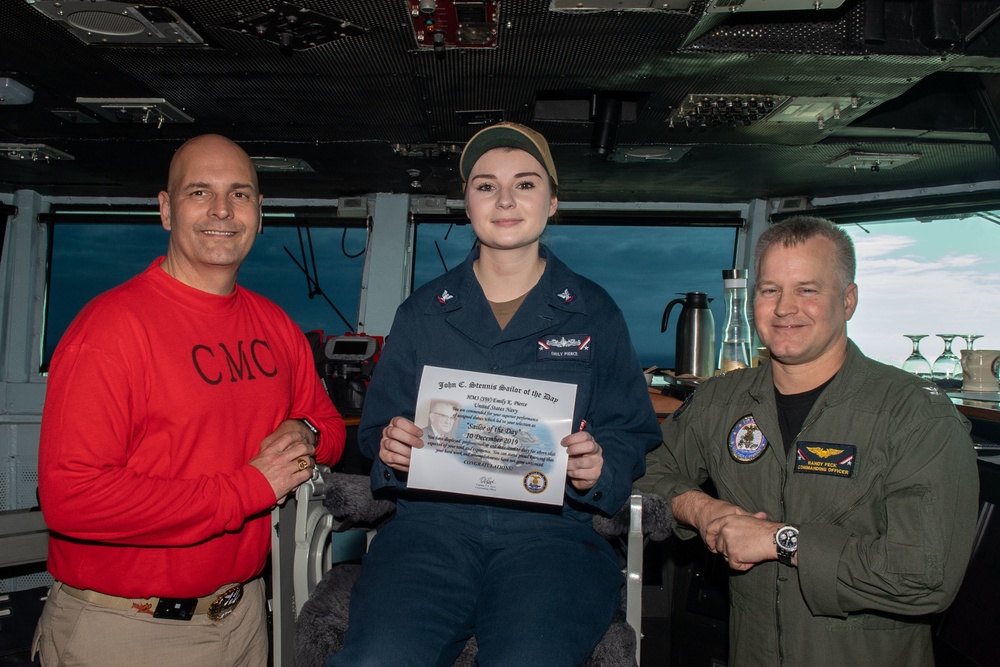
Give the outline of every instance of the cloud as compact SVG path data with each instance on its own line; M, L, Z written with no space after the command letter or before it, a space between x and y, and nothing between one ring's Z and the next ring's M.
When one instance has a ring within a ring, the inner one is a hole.
M914 235L884 234L874 233L863 239L855 239L859 257L857 280L859 287L859 303L857 313L848 326L849 334L868 355L897 366L910 352L910 343L902 334L930 334L921 344L921 350L931 363L943 351L944 343L936 334L985 334L984 338L974 344L981 349L1000 348L1000 265L994 257L978 250L997 246L999 228L989 225L964 238L976 239L973 247L956 252L947 249L959 231L939 228L932 230L911 225ZM964 340L955 340L954 349L957 353L966 347Z
M914 245L916 240L907 236L888 234L871 234L854 238L855 251L859 263L890 254Z

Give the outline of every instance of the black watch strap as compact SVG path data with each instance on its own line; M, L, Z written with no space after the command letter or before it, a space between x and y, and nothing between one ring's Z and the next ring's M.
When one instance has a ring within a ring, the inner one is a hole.
M298 421L302 422L307 428L314 435L315 441L314 445L318 445L320 438L321 432L309 419L305 418L299 418Z

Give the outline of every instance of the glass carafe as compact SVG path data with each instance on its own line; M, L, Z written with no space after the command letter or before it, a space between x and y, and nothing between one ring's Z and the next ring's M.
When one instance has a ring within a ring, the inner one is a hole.
M747 313L747 269L723 270L724 298L727 315L724 327L719 359L719 367L723 372L750 366L752 341L752 335Z

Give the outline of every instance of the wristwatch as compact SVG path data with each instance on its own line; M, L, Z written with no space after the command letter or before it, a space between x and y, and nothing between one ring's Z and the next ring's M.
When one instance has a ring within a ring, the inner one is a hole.
M792 525L785 525L778 529L775 534L773 540L777 549L777 557L778 561L791 567L793 558L797 552L798 544L798 536L799 532L798 528Z
M321 432L309 419L305 418L299 418L298 421L302 422L306 427L314 436L315 441L313 445L318 445L320 437Z

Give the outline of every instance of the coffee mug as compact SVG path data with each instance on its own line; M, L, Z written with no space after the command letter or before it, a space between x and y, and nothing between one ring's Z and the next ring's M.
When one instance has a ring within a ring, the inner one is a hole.
M962 350L961 355L961 363L963 375L963 382L962 389L966 391L981 392L997 392L1000 388L1000 381L998 381L998 365L1000 365L1000 350Z

